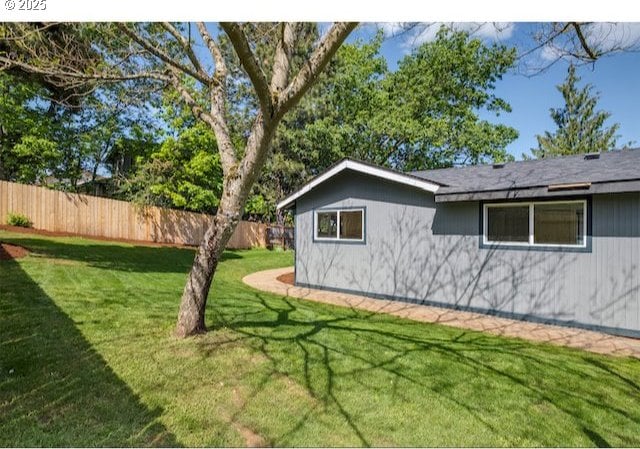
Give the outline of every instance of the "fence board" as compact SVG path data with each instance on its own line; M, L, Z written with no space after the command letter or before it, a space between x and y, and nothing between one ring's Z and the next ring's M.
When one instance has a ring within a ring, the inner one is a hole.
M3 181L0 181L0 224L6 224L8 213L19 213L27 216L33 223L33 228L54 232L72 233L77 235L139 241L193 245L199 244L209 224L214 219L211 215L153 207L140 208L128 202L50 190L46 188ZM258 247L266 247L266 224L241 221L230 239L228 247L234 249Z

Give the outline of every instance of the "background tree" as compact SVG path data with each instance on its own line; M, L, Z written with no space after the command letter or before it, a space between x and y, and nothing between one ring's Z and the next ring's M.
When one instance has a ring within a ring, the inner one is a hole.
M547 132L543 135L537 135L538 147L531 150L534 157L540 158L564 155L607 151L615 148L617 139L616 133L619 127L617 123L607 127L605 123L612 115L608 112L596 110L598 95L592 93L592 87L589 83L580 89L577 85L581 78L575 72L575 67L572 63L568 69L568 73L564 82L557 86L558 91L562 94L565 104L562 108L550 108L551 117L558 128L553 133Z
M161 119L149 113L149 109L156 109L160 107L160 96L150 95L140 98L129 95L128 90L117 84L104 86L90 96L84 98L80 107L78 108L75 131L76 144L80 147L78 153L84 176L88 181L84 190L88 193L100 193L118 197L123 179L130 175L135 167L135 158L140 157L146 158L156 148L165 125ZM106 191L98 189L97 179L99 174L107 177L102 179L102 186Z
M215 213L221 195L223 174L218 153L211 150L216 148L216 142L212 130L199 121L183 129L178 136L166 138L151 154L137 157L138 169L133 177L127 180L124 190L128 198L140 204L146 205L151 204L158 206L210 213Z
M505 146L517 137L516 129L479 119L479 110L488 110L498 115L510 111L509 103L493 94L494 85L514 62L515 50L499 45L487 45L463 32L454 32L442 27L435 41L423 44L402 60L396 71L390 72L380 51L382 34L367 42L355 42L343 45L315 88L302 102L298 109L300 127L289 127L287 148L296 148L306 166L311 168L313 175L345 156L404 170L466 164L506 158Z
M390 119L387 114L388 95L382 83L389 74L386 61L380 52L383 36L379 33L370 42L360 40L342 46L328 69L323 75L311 94L307 96L298 109L300 117L296 127L290 127L288 146L295 148L308 171L308 175L315 175L342 158L347 156L374 163L387 164L383 152L385 136L380 121Z
M41 181L60 161L62 156L53 140L57 126L55 118L55 113L48 102L42 101L43 89L37 82L25 81L16 76L0 72L0 179L30 183Z
M84 79L74 79L45 70L32 71L20 64L4 64L0 73L0 128L5 132L0 132L0 178L29 183L36 183L63 190L76 191L89 185L96 179L98 170L108 172L111 161L115 161L115 149L122 153L125 138L131 144L148 138L154 127L146 109L156 98L151 91L145 89L145 80L133 80L127 83L105 85L87 81L88 73L103 64L101 56L93 45L95 38L100 35L95 27L47 23L23 25L24 36L18 41L12 33L10 24L0 24L0 54L10 55L14 61L25 60L40 55L43 61L55 56L58 65L72 64L76 70L85 72ZM80 181L88 181L80 187Z
M481 109L498 115L511 111L510 105L492 92L496 83L513 64L516 56L515 49L496 44L486 45L479 39L471 38L467 32L454 32L442 27L437 34L435 40L424 44L400 61L398 69L384 81L390 100L390 108L383 113L389 114L392 120L384 120L381 116L380 125L386 129L388 153L391 165L407 170L414 170L503 160L509 157L505 149L508 144L517 138L518 134L514 128L480 119L478 114Z

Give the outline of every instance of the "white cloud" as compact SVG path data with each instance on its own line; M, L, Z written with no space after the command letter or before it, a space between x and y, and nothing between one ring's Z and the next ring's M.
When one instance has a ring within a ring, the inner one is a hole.
M546 45L541 48L539 57L544 61L553 61L558 59L563 56L563 52L558 48L554 46L550 45Z
M609 51L636 46L640 41L640 23L624 23L598 22L588 25L585 29L586 39L589 44L598 48L602 51Z
M404 47L410 49L420 45L426 42L434 41L441 26L444 25L456 31L465 31L469 32L471 36L480 38L486 41L497 41L510 38L513 34L515 27L514 22L444 22L422 23L385 22L377 24L383 31L386 37L397 37L401 39Z
M379 28L383 30L385 37L390 37L395 36L401 33L406 25L405 23L401 22L382 22L377 24L376 24Z

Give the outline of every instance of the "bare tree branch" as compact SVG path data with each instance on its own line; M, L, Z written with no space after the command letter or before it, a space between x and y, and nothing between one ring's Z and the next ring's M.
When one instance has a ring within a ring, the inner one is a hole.
M595 61L599 57L593 51L586 41L585 37L582 31L581 24L577 22L569 22L574 29L581 45L583 49L591 59Z
M132 74L112 73L106 73L104 72L91 74L73 70L69 67L63 68L62 67L48 68L38 66L11 59L0 54L0 63L2 63L1 72L13 67L17 67L27 72L47 76L55 77L62 80L60 85L70 86L79 85L84 82L93 81L118 82L123 81L146 79L153 79L165 82L171 82L170 77L163 73L151 71L144 71ZM78 84L73 84L75 79Z
M569 29L570 25L567 23L561 28L551 33L542 40L539 44L532 48L524 52L522 52L518 55L518 59L522 59L537 51L550 44L554 40L558 37L563 34Z
M530 48L521 50L518 58L526 76L534 76L545 71L559 61L567 58L575 65L592 64L603 57L620 52L638 52L640 48L640 40L632 29L636 24L620 22L552 22L539 24L531 35L531 39L536 45Z
M357 23L353 22L340 22L333 25L323 38L316 49L302 68L288 86L283 92L278 101L276 109L279 116L283 115L293 106L297 103L304 94L311 86L317 77L325 67L351 31L356 28Z
M213 127L214 123L213 117L195 100L191 94L182 84L180 79L181 77L179 72L174 69L172 70L171 83L172 85L180 95L195 117L203 121Z
M246 36L241 26L236 23L230 22L221 22L220 25L229 37L242 66L247 73L253 85L260 104L260 108L265 116L270 117L273 115L273 107L272 92L267 83L266 77L250 46Z
M237 164L236 152L230 136L229 128L227 124L226 103L226 86L228 71L224 58L220 49L206 28L206 25L202 22L198 22L197 26L202 38L210 52L215 62L215 70L213 82L209 84L210 88L211 109L210 114L214 121L213 129L216 136L223 172L226 176L235 171Z
M226 81L227 73L227 67L220 49L208 31L204 22L197 22L197 26L203 40L215 62L215 79L223 83Z
M205 84L209 84L210 80L208 76L203 76L195 70L177 61L169 55L156 47L146 39L129 29L128 25L120 22L118 26L125 34L151 54L164 62L170 66L184 73Z
M271 88L274 94L282 93L277 100L274 117L265 118L261 113L257 115L246 145L246 151L245 156L241 162L241 174L251 185L268 155L269 146L279 121L289 109L295 106L300 99L313 83L351 31L356 27L357 23L336 23L322 39L301 70L288 86L287 83L291 69L291 57L295 40L294 24L288 23L283 23L275 54ZM243 190L242 195L249 194Z
M204 70L200 61L193 50L191 42L180 33L171 23L167 22L163 22L162 25L175 39L181 46L197 72L202 78L207 80L207 82L210 82L210 77Z

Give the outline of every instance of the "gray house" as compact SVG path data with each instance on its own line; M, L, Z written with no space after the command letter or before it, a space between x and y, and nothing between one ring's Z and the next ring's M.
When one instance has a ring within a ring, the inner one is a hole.
M295 208L295 281L297 285L482 312L523 319L591 328L623 335L640 336L640 150L624 150L559 158L402 173L347 159L341 161L281 202L277 208Z

